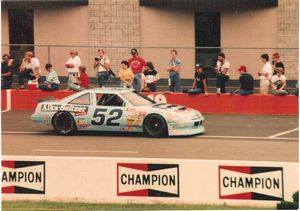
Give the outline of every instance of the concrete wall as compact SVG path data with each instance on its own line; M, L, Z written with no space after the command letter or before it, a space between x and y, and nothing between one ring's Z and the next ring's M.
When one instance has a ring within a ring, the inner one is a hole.
M35 44L39 45L63 45L86 46L88 45L88 6L79 6L77 7L63 7L52 9L54 8L39 8L34 10L34 26ZM60 76L67 76L67 73L64 67L65 63L70 56L69 53L71 47L51 47L50 52L50 60L56 70ZM48 49L45 47L36 47L35 50L36 56L41 60L41 64L43 68L43 76L45 73L44 66L47 61L48 63ZM80 57L83 65L88 63L88 48L77 48Z
M271 8L269 9L263 9L250 11L226 12L221 12L221 46L225 47L224 52L227 57L226 59L231 63L230 74L231 79L237 79L239 75L237 70L240 65L246 65L250 73L258 80L257 72L262 68L262 64L260 60L260 55L267 52L270 56L275 51L272 49L226 49L226 47L251 48L277 48L277 8Z
M177 47L195 47L194 13L190 11L173 11L144 7L140 7L141 31L141 46L150 47L163 47L158 49L143 48L141 54L147 61L152 61L162 77L168 79L168 75L165 69L170 59L170 47L178 48ZM194 73L195 57L195 49L177 49L179 54L178 57L183 61L182 72L182 78L192 78Z

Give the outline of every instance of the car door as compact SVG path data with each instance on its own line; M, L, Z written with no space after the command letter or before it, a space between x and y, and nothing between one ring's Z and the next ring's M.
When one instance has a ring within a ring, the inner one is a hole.
M94 101L95 105L93 106L94 110L92 113L91 120L91 128L92 130L101 131L118 131L124 126L125 120L124 115L125 117L125 104L126 104L123 98L117 94L115 93L95 93L94 96Z

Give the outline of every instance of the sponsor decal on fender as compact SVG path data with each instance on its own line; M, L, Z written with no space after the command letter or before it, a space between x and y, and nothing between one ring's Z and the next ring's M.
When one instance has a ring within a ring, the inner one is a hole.
M179 164L149 164L127 163L117 163L117 196L130 196L153 197L179 197Z
M2 193L11 194L45 194L45 161L2 161L2 175L1 179L2 183Z
M88 110L88 106L84 106L70 105L57 105L47 104L43 104L41 108L41 111L45 112L62 111L67 111L69 112L78 114L83 115L87 114Z
M260 167L238 166L219 166L219 198L222 199L252 200L272 200L279 201L284 199L283 174L283 167Z

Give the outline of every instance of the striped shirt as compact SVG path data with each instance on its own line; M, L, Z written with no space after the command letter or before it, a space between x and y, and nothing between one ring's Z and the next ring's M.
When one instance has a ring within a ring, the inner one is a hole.
M51 70L51 71L47 73L46 77L46 81L45 81L46 83L55 84L60 84L60 82L56 72L53 70Z

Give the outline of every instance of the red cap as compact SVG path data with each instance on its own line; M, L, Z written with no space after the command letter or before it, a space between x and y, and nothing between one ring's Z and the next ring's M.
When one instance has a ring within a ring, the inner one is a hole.
M245 65L240 65L239 69L238 70L238 71L242 71L247 72L247 69Z

